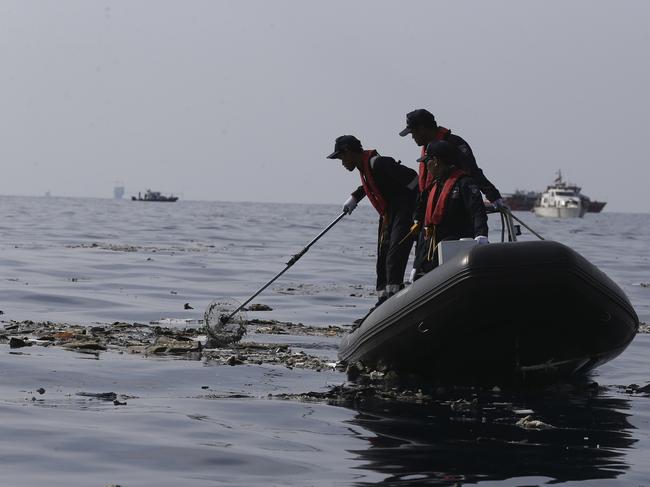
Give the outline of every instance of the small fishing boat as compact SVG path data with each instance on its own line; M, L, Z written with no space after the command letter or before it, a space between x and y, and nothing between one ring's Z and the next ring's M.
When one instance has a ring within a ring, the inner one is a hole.
M162 192L152 191L148 189L143 198L139 192L138 197L132 196L132 200L135 201L163 202L176 202L178 199L178 197L172 195L170 196L165 196L160 193Z
M571 248L554 241L516 241L517 226L512 223L512 215L507 209L502 211L504 242L483 245L462 241L441 242L438 248L441 265L380 305L359 326L343 339L339 349L339 360L349 364L358 362L372 369L395 371L399 376L412 374L438 382L501 384L515 382L554 380L582 375L619 355L633 339L638 329L639 319L624 292L608 277Z

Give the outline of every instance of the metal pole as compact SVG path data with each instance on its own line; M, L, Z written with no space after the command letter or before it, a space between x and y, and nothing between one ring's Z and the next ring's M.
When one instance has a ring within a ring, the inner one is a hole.
M221 324L226 324L230 319L270 285L282 275L304 255L309 249L315 243L348 213L344 211L313 239L298 253L292 256L291 258L287 263L285 268L277 274L235 310L226 317L220 317Z
M509 212L513 219L514 219L522 225L536 236L541 240L545 240L541 235L536 232L517 217L511 212Z

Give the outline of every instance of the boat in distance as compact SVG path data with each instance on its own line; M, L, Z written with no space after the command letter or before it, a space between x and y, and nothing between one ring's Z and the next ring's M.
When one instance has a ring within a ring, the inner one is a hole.
M607 203L608 202L594 200L590 200L588 204L587 211L587 212L592 213L600 213L603 209Z
M509 207L511 211L531 211L541 195L541 193L533 191L528 191L516 190L515 193L503 195L503 202Z
M139 192L137 197L132 195L132 201L139 201L162 202L176 202L179 198L173 195L167 196L162 195L161 192L147 190L143 198Z
M531 191L516 190L515 193L503 195L503 202L513 211L532 211L536 203L541 197L542 193ZM592 200L587 196L581 193L582 202L586 209L587 213L600 213L608 202L603 201Z
M558 171L554 184L547 187L545 192L526 191L518 190L511 194L503 194L503 201L511 211L534 211L541 216L559 217L576 216L583 216L586 212L599 214L607 203L603 201L591 200L588 196L581 192L581 188L575 185L568 184L563 181L561 171ZM572 207L580 208L578 211L569 208Z
M455 255L386 301L369 314L359 326L343 338L339 348L339 359L346 364L357 363L366 368L394 372L400 377L415 376L434 383L508 384L556 381L578 377L614 358L626 348L637 333L639 320L627 297L615 283L578 253L561 243L546 240L519 242L509 235L510 241L477 246L470 242L450 241L445 244L461 247Z
M549 185L545 191L540 196L533 209L536 215L541 217L558 218L570 218L583 217L587 210L588 204L585 196L581 194L581 188L573 184L569 184L562 180L562 176L559 170L553 185Z

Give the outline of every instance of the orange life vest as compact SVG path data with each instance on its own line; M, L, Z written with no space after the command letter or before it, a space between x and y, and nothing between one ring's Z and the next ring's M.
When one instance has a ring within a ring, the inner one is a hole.
M370 164L370 160L378 154L376 150L364 150L362 158L362 166L360 171L361 181L366 195L371 203L380 215L380 216L384 216L388 207L388 205L385 199L381 193L373 176Z
M454 169L451 174L444 183L441 188L440 195L436 198L438 183L434 183L429 193L425 217L425 226L437 225L442 221L447 201L454 185L461 177L467 175L467 173L459 169Z
M419 172L418 181L420 192L423 192L430 187L433 182L433 177L429 174L426 166L426 162L419 162ZM443 140L450 132L448 128L440 127L439 126L433 141ZM421 155L424 157L426 152L426 144L422 149Z

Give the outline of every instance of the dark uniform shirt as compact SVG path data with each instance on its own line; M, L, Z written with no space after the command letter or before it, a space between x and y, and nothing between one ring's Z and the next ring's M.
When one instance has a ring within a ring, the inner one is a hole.
M370 161L372 176L381 194L387 205L386 213L380 217L378 228L377 267L377 280L376 287L380 303L403 285L404 275L413 242L412 239L403 240L408 235L417 198L418 190L418 180L417 173L412 169L402 165L391 157L375 156ZM362 185L352 194L359 202L366 194Z
M457 164L457 166L470 174L480 190L487 198L491 203L502 197L497 188L489 181L477 164L472 151L468 143L461 137L450 132L443 138L456 150L453 158ZM428 196L428 189L422 192L413 219L422 222L424 217Z
M475 181L481 191L487 198L491 203L502 197L497 188L489 181L477 164L474 155L468 143L461 137L450 132L445 139L448 142L457 150L457 161L460 168L468 172Z
M488 236L487 215L478 185L471 176L462 176L454 185L449 195L441 222L436 227L436 241L465 238L473 238L481 235ZM439 189L442 184L438 184Z
M389 207L393 206L405 200L411 200L417 187L417 173L412 169L403 165L391 157L383 156L376 156L371 162L371 167L372 175L382 195ZM359 186L352 194L359 202L366 195L363 186Z

